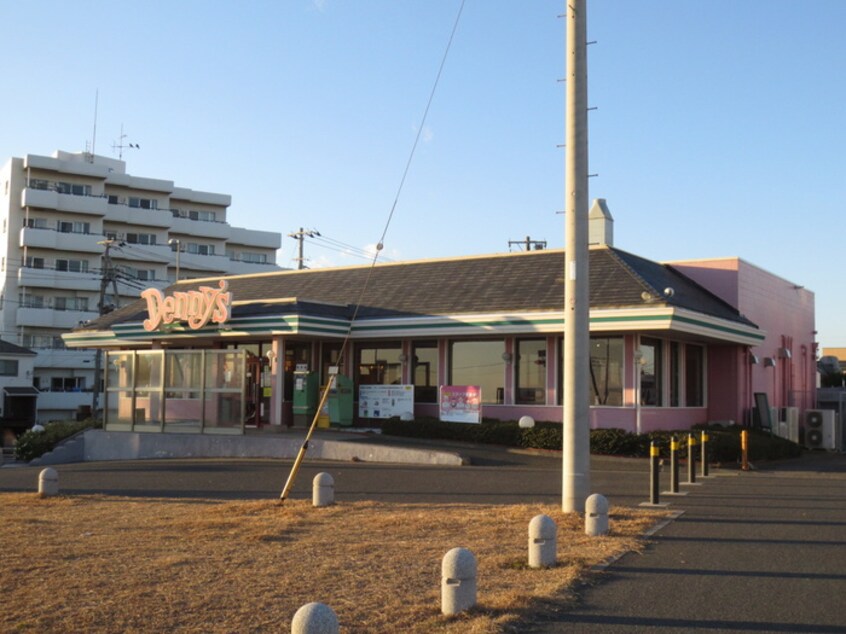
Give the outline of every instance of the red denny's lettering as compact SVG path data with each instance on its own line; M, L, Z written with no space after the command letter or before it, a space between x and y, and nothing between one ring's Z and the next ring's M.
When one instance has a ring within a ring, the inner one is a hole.
M147 289L140 294L146 300L149 317L142 323L146 332L155 330L162 324L170 324L176 321L186 321L191 329L199 329L211 322L220 324L226 322L230 317L231 292L227 292L228 282L220 279L218 288L202 286L197 290L182 292L174 292L172 296L165 297L160 290L153 288Z

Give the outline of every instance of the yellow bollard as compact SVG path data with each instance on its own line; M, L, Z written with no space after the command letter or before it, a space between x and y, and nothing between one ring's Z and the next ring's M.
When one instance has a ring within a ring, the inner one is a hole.
M748 430L741 430L741 445L742 459L741 468L744 472L749 470L748 455Z

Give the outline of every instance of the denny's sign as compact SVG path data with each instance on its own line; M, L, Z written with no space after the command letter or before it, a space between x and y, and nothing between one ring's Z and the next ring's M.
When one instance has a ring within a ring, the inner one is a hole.
M222 324L230 318L231 292L227 292L228 282L220 279L218 288L202 286L195 290L183 292L175 292L167 297L160 290L153 288L144 290L140 295L147 301L148 318L142 324L146 331L155 331L163 324L167 325L177 321L185 321L192 330L200 329L210 322Z

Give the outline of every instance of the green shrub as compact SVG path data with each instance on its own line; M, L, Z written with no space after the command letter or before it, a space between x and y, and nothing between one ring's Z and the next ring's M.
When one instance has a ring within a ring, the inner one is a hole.
M93 420L84 421L64 422L52 422L45 425L44 431L36 431L30 430L21 435L16 441L15 450L15 456L17 460L30 461L50 451L63 440L88 428L101 426Z
M482 424L449 423L430 418L411 421L389 420L382 422L382 432L388 435L434 439L440 439L528 448L560 450L562 446L562 426L557 423L537 423L532 429L521 429L516 421L483 420ZM618 429L597 429L590 432L591 453L633 457L649 457L650 442L655 442L662 457L669 458L671 438L675 435L680 442L679 453L681 458L686 457L688 437L692 430L661 431L637 434ZM699 426L692 432L697 439L696 455L699 460L701 431L707 429L709 436L708 452L710 462L728 464L739 463L741 459L740 436L741 427ZM760 430L749 430L749 461L769 460L798 457L802 450L799 445Z

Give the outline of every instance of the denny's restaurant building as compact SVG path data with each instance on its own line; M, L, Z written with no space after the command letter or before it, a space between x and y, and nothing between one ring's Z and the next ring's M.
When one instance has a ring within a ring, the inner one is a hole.
M68 347L105 349L105 428L114 430L243 433L245 427L301 425L295 406L304 384L326 384L332 366L351 381L353 400L358 401L363 387L395 385L413 393L413 415L438 417L441 387L470 385L479 388L483 416L510 420L528 414L541 421L562 420L563 250L517 253L344 268L294 271L182 281L163 291L147 289L138 300L64 336ZM684 427L714 419L744 421L752 404L749 351L764 340L764 333L730 305L674 268L603 245L590 250L591 356L590 363L591 425L639 431ZM357 402L352 409L359 418L384 416L380 409ZM342 343L349 332L350 339L342 356Z

